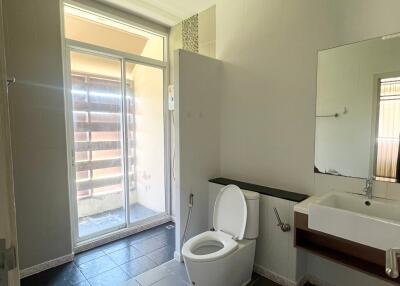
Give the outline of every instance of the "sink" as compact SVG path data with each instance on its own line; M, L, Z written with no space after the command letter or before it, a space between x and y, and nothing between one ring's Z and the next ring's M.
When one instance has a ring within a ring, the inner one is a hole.
M318 231L375 248L385 250L392 248L400 248L400 202L390 200L375 198L370 200L361 195L348 193L329 193L317 199L309 205L308 222L308 228Z

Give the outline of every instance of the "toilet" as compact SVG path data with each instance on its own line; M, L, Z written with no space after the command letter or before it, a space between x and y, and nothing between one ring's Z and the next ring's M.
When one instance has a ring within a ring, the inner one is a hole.
M190 239L183 245L182 254L185 263L189 278L193 285L200 286L219 286L223 285L238 286L245 285L251 281L255 254L256 240L258 236L259 224L259 194L255 192L245 191L234 185L229 185L222 188L218 194L214 205L213 224L214 231L206 231Z

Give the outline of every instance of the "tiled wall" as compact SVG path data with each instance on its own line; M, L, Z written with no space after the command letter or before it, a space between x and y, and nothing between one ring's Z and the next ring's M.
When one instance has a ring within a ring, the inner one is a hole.
M183 49L198 53L206 56L215 58L216 42L216 6L213 6L208 9L203 11L180 23L171 28L169 38L169 51L170 73L170 83L174 83L174 77L173 73L174 69L174 51L178 49Z
M199 16L200 15L196 14L191 17L187 19L182 22L182 42L183 48L184 50L196 53L200 52L199 51Z

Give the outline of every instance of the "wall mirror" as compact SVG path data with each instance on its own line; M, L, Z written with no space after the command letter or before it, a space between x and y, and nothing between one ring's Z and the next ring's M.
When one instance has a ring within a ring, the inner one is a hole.
M318 69L316 111L315 158L314 172L342 176L365 178L373 176L378 180L394 182L400 182L400 159L399 155L400 133L400 33L321 51L318 54Z

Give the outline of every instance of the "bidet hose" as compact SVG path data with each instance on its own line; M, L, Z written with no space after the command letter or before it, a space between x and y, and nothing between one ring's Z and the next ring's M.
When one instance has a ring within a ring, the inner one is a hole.
M186 238L188 226L190 222L191 218L192 210L193 209L194 195L191 193L189 197L188 214L184 230L182 241L182 245L186 242Z

